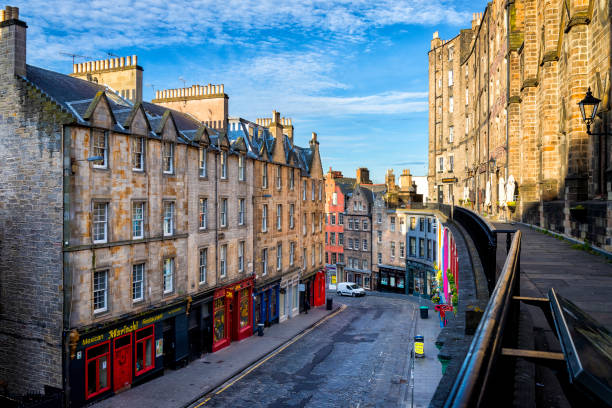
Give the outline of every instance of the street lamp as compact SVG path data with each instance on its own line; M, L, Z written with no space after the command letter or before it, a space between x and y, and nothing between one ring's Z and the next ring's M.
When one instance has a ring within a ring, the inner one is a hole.
M583 121L585 122L587 129L587 134L591 136L599 136L599 150L598 154L599 172L599 193L601 194L605 193L606 177L610 170L606 170L607 166L607 144L606 140L608 135L606 122L604 116L603 132L591 133L590 126L594 122L601 100L593 96L589 86L585 98L578 103L580 108Z
M578 104L580 108L582 117L587 127L587 134L592 135L600 135L591 133L590 128L591 125L594 121L601 100L593 96L589 86L586 95Z

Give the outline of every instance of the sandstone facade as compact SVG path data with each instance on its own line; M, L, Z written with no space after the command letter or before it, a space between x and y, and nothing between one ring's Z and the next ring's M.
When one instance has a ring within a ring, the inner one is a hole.
M607 1L584 0L571 2L551 0L525 1L518 0L510 2L492 1L482 13L475 14L471 27L449 41L442 41L435 33L429 54L429 194L434 201L450 203L452 186L455 202L483 213L535 224L587 240L605 249L612 250L612 204L609 100L610 88L610 7ZM588 135L577 104L591 87L594 96L602 100L592 131L602 135ZM510 176L517 182L513 197L500 197L500 183L505 184ZM443 184L442 178L458 177L455 184Z

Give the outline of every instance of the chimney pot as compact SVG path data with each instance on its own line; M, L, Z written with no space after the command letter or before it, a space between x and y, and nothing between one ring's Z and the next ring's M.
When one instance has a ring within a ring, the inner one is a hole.
M128 56L126 58L126 66L131 66L131 58L132 57Z
M120 67L124 67L125 65L125 57L120 57L119 60L119 65Z
M132 64L135 66L137 66L137 55L133 55L132 58Z
M220 87L220 93L223 94L224 94L224 84L221 84Z

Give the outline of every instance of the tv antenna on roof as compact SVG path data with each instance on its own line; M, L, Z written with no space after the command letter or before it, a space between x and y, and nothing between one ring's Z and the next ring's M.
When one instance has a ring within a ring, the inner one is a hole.
M120 56L108 51L106 52L104 53L106 53L108 57L113 57L120 58Z
M64 52L60 52L61 55L64 55L72 57L73 63L74 65L75 61L75 58L82 58L91 60L94 58L87 56L70 53Z

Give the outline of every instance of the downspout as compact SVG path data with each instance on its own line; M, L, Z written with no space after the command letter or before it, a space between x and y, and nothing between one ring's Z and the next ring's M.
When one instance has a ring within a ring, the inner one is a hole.
M505 10L506 14L506 157L505 180L507 184L509 174L509 114L510 86L510 37L510 14L509 9L512 4L514 4L514 0L509 0L506 4ZM507 196L505 201L510 201Z
M490 122L491 118L490 103L491 98L490 89L491 80L490 75L490 62L491 58L490 37L490 5L485 11L487 14L487 37L486 35L487 63L486 67L487 73L487 80L486 84L487 88L487 117L486 115L487 124L487 183L490 183L490 191L491 209L495 208L493 205L493 193L494 191L493 184L491 181L491 172L489 164L489 160L491 159L490 148Z
M63 286L63 309L62 352L62 374L64 394L64 406L68 407L70 400L70 383L69 379L70 351L69 335L72 294L72 278L69 266L69 253L62 250ZM70 243L70 193L72 184L71 163L71 146L70 127L64 125L62 130L63 156L63 220L62 247L68 247Z
M215 206L214 204L215 212L215 221L214 226L215 224L215 277L216 275L215 283L218 287L219 279L219 250L218 227L218 221L219 223L218 214L218 182L219 184L218 177L218 154L215 154L215 178L214 176L215 184ZM220 153L222 151L219 149Z

